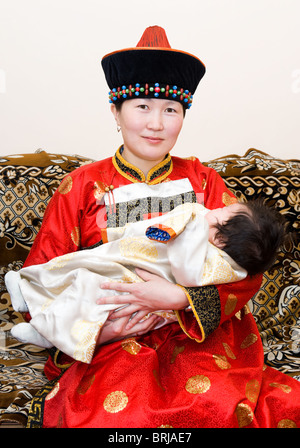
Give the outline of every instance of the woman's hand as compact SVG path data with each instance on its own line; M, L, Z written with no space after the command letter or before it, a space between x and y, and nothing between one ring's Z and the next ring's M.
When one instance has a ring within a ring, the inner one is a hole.
M147 319L143 322L132 326L130 330L126 329L128 323L129 317L127 316L118 319L113 321L107 320L102 329L97 341L97 345L101 345L113 342L122 339L135 336L144 334L152 330L162 319L156 315L152 315Z
M180 287L164 279L159 276L140 269L136 269L137 275L145 282L131 283L107 282L102 284L100 289L115 290L124 294L105 297L100 298L97 302L99 304L116 304L121 306L125 304L129 304L128 306L117 310L111 315L113 319L132 316L126 326L127 330L131 329L144 317L149 313L160 310L176 310L184 308L188 305L188 301L184 292Z

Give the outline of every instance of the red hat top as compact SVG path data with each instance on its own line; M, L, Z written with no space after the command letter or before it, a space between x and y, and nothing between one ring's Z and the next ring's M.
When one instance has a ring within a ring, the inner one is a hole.
M147 27L137 45L137 47L146 47L167 48L171 48L165 31L162 27L156 26Z
M205 73L205 66L197 57L183 51L172 49L169 43L165 30L157 25L146 28L136 47L129 48L111 53L103 57L102 61L102 65L107 82L110 88L109 97L111 103L118 103L128 99L140 97L147 98L169 99L181 102L185 108L190 108L192 103L193 95L201 79Z

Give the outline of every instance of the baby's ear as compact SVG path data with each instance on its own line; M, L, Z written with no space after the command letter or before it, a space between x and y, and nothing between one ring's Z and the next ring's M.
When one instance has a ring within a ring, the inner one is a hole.
M209 242L215 246L220 249L223 249L225 245L224 241L221 239L219 234L216 228L211 229L210 227L209 234Z

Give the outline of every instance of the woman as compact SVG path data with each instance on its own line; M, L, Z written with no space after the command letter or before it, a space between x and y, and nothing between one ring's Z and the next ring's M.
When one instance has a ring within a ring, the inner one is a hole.
M130 305L115 312L114 317L102 329L91 365L75 362L57 351L48 360L45 371L51 383L33 399L27 426L63 427L300 427L299 412L296 404L300 397L300 383L264 365L262 344L253 318L245 304L260 287L261 275L232 284L194 288L183 288L139 269L138 274L145 282L136 284L126 281L101 285L108 290L127 292L126 300ZM40 231L25 265L47 262L56 256L105 243L106 228L118 228L129 222L146 219L169 210L184 202L200 202L209 208L222 207L236 201L216 172L205 167L195 158L185 160L169 156L182 127L185 110L190 107L195 90L205 71L205 67L199 59L189 54L171 49L163 30L155 27L146 30L137 47L116 52L104 57L102 63L109 87L112 111L118 127L122 132L124 144L113 157L79 169L65 178L50 203ZM160 318L154 315L142 323L138 322L139 313L161 309L177 309L179 321L151 332ZM159 197L149 195L146 186L163 183L165 192ZM122 294L111 297L109 292L101 303L121 304L124 299ZM138 252L140 247L133 240L129 251ZM130 189L121 189L126 185L133 185ZM129 320L134 313L133 324Z

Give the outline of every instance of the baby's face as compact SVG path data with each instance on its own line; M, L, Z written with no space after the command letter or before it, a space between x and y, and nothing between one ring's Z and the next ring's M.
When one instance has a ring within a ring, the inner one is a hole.
M221 248L218 241L216 237L217 229L214 227L216 223L222 224L227 221L237 213L247 211L245 204L235 203L228 206L221 208L210 210L205 216L205 217L209 224L209 241L216 246Z

